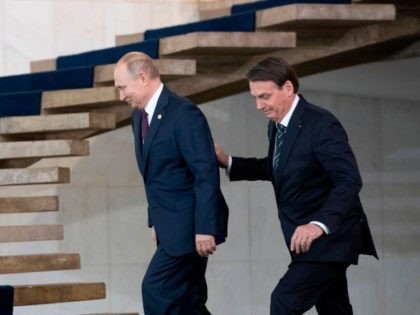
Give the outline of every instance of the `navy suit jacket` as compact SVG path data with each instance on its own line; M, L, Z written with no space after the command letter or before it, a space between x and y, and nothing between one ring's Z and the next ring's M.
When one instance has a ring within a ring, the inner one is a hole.
M135 109L132 113L132 125L135 142L135 150L138 167L143 177L148 203L148 226L154 226L159 243L168 254L175 256L185 255L196 251L195 242L195 234L201 234L214 235L218 244L224 241L227 234L227 226L228 208L220 190L220 182L218 165L211 133L205 117L197 106L188 100L178 96L164 87L160 96L148 130L146 141L142 145L141 122L141 110Z
M377 256L365 213L364 213L359 197L362 182L354 155L348 143L346 132L337 119L328 111L307 102L301 97L287 128L280 157L279 166L280 170L278 178L273 178L272 163L276 128L274 122L270 121L268 125L269 149L267 157L261 159L249 158L233 158L232 167L230 173L230 180L271 180L275 192L279 218L286 243L289 249L291 239L296 227L314 221L319 221L326 225L331 233L320 237L313 242L309 251L303 254L290 253L293 261L320 261L343 262L356 264L360 253Z

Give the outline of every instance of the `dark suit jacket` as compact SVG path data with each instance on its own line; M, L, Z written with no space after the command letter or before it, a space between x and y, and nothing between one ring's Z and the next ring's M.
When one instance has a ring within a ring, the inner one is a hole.
M328 111L307 102L301 97L287 128L283 144L279 163L280 173L278 178L273 178L272 163L276 126L271 120L268 126L268 135L270 144L267 158L262 159L248 158L234 158L230 174L230 180L270 180L273 185L275 192L279 218L286 243L289 248L292 236L297 226L306 224L312 221L318 221L324 223L329 229L331 234L322 236L314 241L309 251L303 254L291 253L293 261L321 261L344 262L356 264L360 253L377 256L365 213L363 211L359 196L362 183L355 157L348 143L346 132L336 118Z
M164 87L159 99L149 127L147 138L143 146L141 131L141 110L135 109L132 114L132 125L135 142L135 150L138 167L143 177L148 203L148 226L154 226L159 243L168 254L178 256L195 252L195 234L206 234L216 236L216 242L220 243L224 241L227 234L227 223L228 209L220 189L219 171L211 133L205 117L195 104L184 98L179 97Z
M7 285L0 285L0 314L3 315L11 315L13 314L14 296L14 287Z

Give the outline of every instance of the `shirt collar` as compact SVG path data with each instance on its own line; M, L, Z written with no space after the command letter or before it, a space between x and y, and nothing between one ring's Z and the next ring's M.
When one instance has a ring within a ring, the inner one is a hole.
M163 89L163 84L162 82L151 98L144 109L148 115L148 117L147 115L149 125L150 125L154 112L156 108L159 97Z
M288 112L283 118L280 122L280 124L286 127L287 127L294 111L300 99L300 98L298 94L296 94L291 107Z

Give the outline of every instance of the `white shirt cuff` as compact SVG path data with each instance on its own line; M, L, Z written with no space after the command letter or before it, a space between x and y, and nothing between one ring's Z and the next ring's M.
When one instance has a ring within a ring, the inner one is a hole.
M229 156L228 164L226 170L226 174L229 178L230 177L230 173L232 164L232 158L233 157Z
M318 226L324 231L326 235L330 234L329 228L324 224L318 221L311 221L310 223L314 224Z

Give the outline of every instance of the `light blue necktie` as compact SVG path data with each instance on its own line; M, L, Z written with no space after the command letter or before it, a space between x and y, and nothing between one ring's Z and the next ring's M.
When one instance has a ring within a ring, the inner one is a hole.
M273 174L275 179L279 178L278 177L279 167L279 163L281 151L281 147L283 143L285 132L286 134L286 128L285 126L280 124L276 124L276 128L277 130L275 138L275 146L273 158Z

